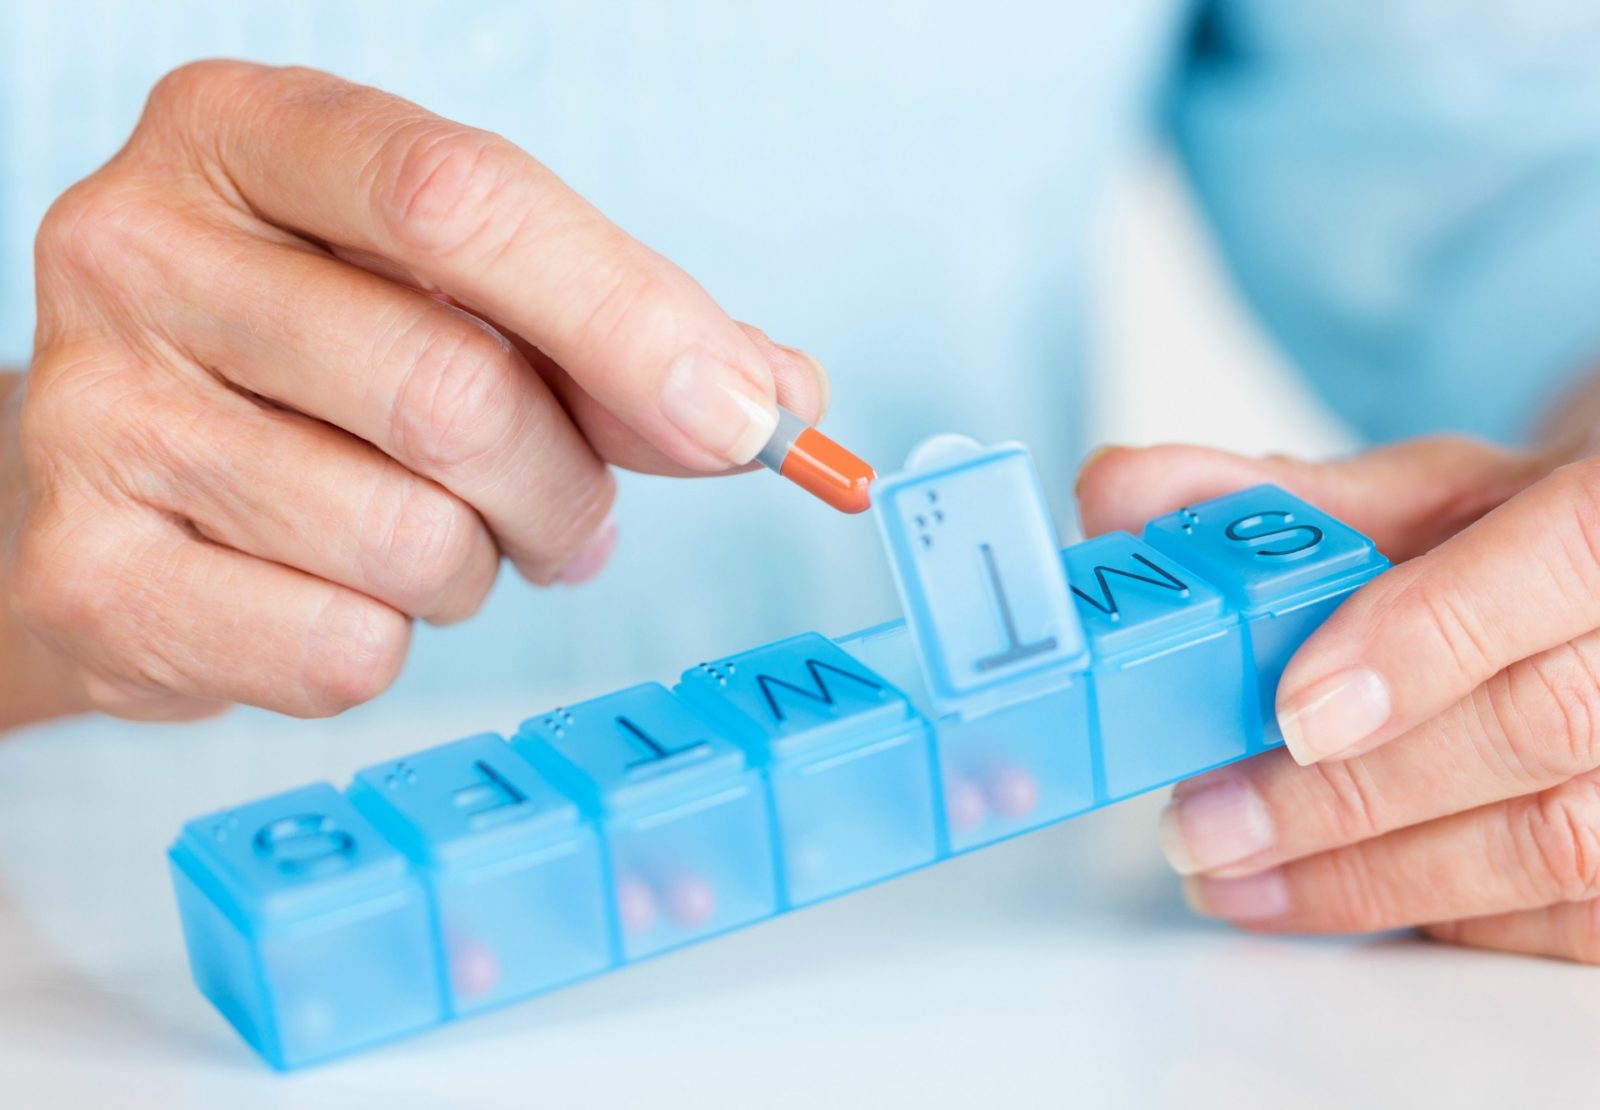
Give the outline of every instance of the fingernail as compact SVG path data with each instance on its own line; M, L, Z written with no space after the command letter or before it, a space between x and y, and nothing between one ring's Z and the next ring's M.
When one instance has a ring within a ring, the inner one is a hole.
M1249 876L1229 879L1200 876L1190 876L1184 880L1184 894L1191 908L1198 914L1233 921L1259 921L1280 917L1288 911L1289 901L1287 885L1280 869L1274 869Z
M598 529L556 576L557 581L565 585L577 586L597 576L607 563L616 545L618 529L615 519L609 516Z
M1075 494L1080 491L1085 477L1092 466L1107 456L1114 453L1125 449L1122 445L1114 444L1103 444L1086 455L1080 463L1074 489Z
M1171 866L1181 875L1190 875L1242 862L1269 849L1274 841L1271 818L1257 791L1241 779L1224 779L1175 796L1160 815L1160 833L1163 850Z
M784 349L797 357L807 365L815 376L818 392L818 402L817 415L813 423L820 422L827 413L831 403L831 378L826 368L819 358L799 348L785 347Z
M1361 665L1335 673L1279 703L1277 710L1278 723L1287 747L1298 764L1307 765L1348 751L1369 737L1387 722L1392 711L1387 684L1377 672Z
M698 354L687 354L676 362L664 380L659 403L666 418L695 444L731 466L747 463L766 445L776 427L778 417L775 402L733 365Z

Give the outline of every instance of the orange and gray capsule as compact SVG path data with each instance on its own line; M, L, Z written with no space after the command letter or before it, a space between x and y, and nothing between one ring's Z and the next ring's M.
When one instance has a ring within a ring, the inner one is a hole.
M788 411L780 407L778 424L770 440L757 456L757 461L843 513L860 513L870 507L869 487L877 475L873 467Z

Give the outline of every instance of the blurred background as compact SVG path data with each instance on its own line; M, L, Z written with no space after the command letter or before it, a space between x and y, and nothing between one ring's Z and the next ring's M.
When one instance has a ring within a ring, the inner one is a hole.
M394 693L332 721L296 722L246 710L194 726L137 726L97 719L34 728L0 743L0 1074L6 1106L522 1107L533 1089L557 1105L1114 1105L1261 1106L1580 1105L1600 1019L1600 993L1548 965L1423 948L1406 941L1264 943L1191 919L1159 857L1150 797L404 1045L288 1080L265 1074L189 983L161 853L184 819L481 730L507 731L533 713L813 627L835 636L898 614L871 524L832 517L764 473L716 485L625 479L616 564L585 590L538 593L504 578L486 615L459 629L421 631L414 661ZM326 65L523 141L654 246L685 263L733 312L823 356L836 374L831 430L889 470L918 437L951 429L1031 442L1066 537L1074 531L1069 491L1077 461L1093 444L1180 441L1321 457L1361 441L1295 365L1308 347L1341 359L1461 368L1423 386L1501 416L1497 390L1545 390L1600 333L1599 77L1598 20L1583 4L1482 2L1233 3L1268 113L1232 139L1319 124L1292 164L1307 174L1267 216L1261 239L1338 310L1299 337L1296 359L1242 298L1213 220L1219 196L1247 209L1254 196L1212 184L1209 210L1158 124L1158 103L1196 4L1001 5L943 37L952 57L988 61L1014 50L1057 100L987 101L973 131L1039 157L1038 178L1015 195L1070 229L980 226L900 191L887 154L819 196L700 148L677 183L608 177L606 156L648 166L651 135L674 127L649 81L610 63L605 37L545 37L530 12L573 26L623 6L425 5L253 5L0 3L0 361L26 360L31 322L28 240L50 199L117 149L153 77L194 56L225 54ZM573 93L554 102L577 122L552 136L518 83L590 72L613 75L657 115L610 149L607 108ZM1049 128L1100 97L1092 178L1058 191ZM909 136L864 128L852 141L944 166L943 116L897 101ZM645 57L655 34L716 48L718 29L641 4L619 46ZM869 18L917 24L918 4L828 7L833 46ZM738 108L689 65L669 65L682 91L737 119ZM1074 17L1121 46L1099 55L1064 24L1030 35L1032 21ZM849 120L869 106L850 88L805 108ZM917 59L867 46L874 75L906 72ZM698 175L732 178L728 205L704 200ZM817 151L761 150L791 169ZM1529 213L1549 213L1551 232L1527 236ZM1441 261L1474 280L1436 282ZM1072 253L1071 274L1034 266ZM1116 55L1128 74L1098 85ZM697 202L706 227L676 217ZM406 45L386 53L378 26Z
M1093 377L1088 413L1092 441L1140 445L1166 442L1197 443L1245 453L1283 452L1317 459L1355 449L1361 438L1318 396L1240 297L1174 157L1161 147L1140 150L1121 171L1111 193L1104 240L1096 255L1092 322L1089 333Z

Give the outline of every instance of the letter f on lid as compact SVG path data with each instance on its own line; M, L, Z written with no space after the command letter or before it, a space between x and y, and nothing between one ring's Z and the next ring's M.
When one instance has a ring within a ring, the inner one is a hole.
M986 449L965 437L945 436L926 441L913 452L904 471L881 479L875 489L875 507L931 701L940 712L971 715L1063 685L1088 665L1086 642L1062 571L1056 538L1032 461L1021 446L1007 443Z

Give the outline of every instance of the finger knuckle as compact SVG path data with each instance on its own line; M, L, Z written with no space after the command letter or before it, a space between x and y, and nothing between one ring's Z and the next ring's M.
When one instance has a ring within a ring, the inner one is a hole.
M61 513L47 513L27 520L19 530L7 585L7 604L23 623L37 633L57 642L72 637L94 637L119 603L116 569L105 564L100 543L83 542L79 530Z
M126 398L120 395L107 399L108 392L127 392L123 390L109 391L101 387L107 382L130 383L137 372L131 360L111 345L102 342L76 339L55 344L40 350L30 367L22 415L22 430L25 434L33 428L56 429L60 426L82 421L86 411L95 419L120 410Z
M1489 684L1490 699L1495 708L1497 731L1507 738L1511 758L1518 762L1531 780L1545 782L1570 778L1600 767L1600 677L1584 648L1569 643L1525 660Z
M395 399L393 439L404 456L431 474L449 473L472 467L500 449L509 431L508 422L515 410L516 392L508 342L486 327L441 328L422 324L427 330L414 345L415 352Z
M1600 589L1600 474L1593 458L1559 467L1543 483L1547 502L1564 510L1565 516L1552 517L1550 533L1556 545L1558 564L1551 570L1591 594Z
M1600 777L1585 776L1541 795L1528 807L1523 831L1529 866L1548 894L1561 901L1576 902L1600 896Z
M1368 931L1397 924L1392 900L1375 878L1375 874L1362 847L1358 845L1324 854L1319 867L1318 884L1325 891L1326 923L1328 931L1338 932Z
M409 480L398 504L380 533L383 537L378 552L382 565L377 572L390 581L403 608L417 616L426 612L469 571L477 552L478 518L471 508L436 485Z
M1395 626L1414 630L1422 642L1435 644L1442 648L1455 671L1462 676L1483 678L1494 672L1493 636L1483 625L1480 614L1474 609L1466 592L1423 575L1411 578L1391 600L1384 613L1376 615L1378 619Z
M152 87L146 105L146 115L187 113L194 110L214 108L219 99L228 95L241 84L265 71L266 67L238 60L214 58L188 62L165 73Z
M194 141L194 122L224 114L230 103L247 95L266 67L230 60L203 60L182 65L159 78L148 96L143 116L128 145L101 169L62 193L46 212L35 238L36 265L41 291L48 291L56 277L107 279L135 274L146 259L171 251L174 225L185 221L184 202L162 201L182 193L171 171L175 161L193 167L189 156L201 151Z
M15 453L30 489L47 495L61 488L96 491L100 496L120 503L145 496L171 471L166 465L193 456L197 435L187 409L176 407L173 392L144 367L123 362L123 356L93 343L65 342L43 350L32 368L17 430Z
M36 269L41 291L48 294L69 283L72 289L119 283L150 257L165 236L164 221L143 189L108 170L84 179L59 196L45 213L35 237Z
M305 695L300 715L315 717L332 716L376 698L394 682L403 665L409 643L409 623L395 610L349 591L334 590L309 630L305 672L300 683Z
M405 247L426 257L455 256L481 237L498 201L513 180L513 161L506 141L490 133L436 121L399 128L384 144L376 163L378 170L375 200L376 216L385 231Z
M667 266L619 248L612 256L614 260L608 273L596 275L586 306L573 315L574 323L571 334L576 347L603 358L606 352L635 362L653 356L637 347L644 340L671 333L662 323L671 317L681 303L679 280ZM668 351L668 357L675 357L677 352Z
M31 369L25 396L16 431L16 452L25 473L30 477L49 472L59 465L62 457L63 439L69 429L79 426L72 421L82 419L84 414L68 404L58 403L60 395L53 367L46 358L36 359Z
M1355 843L1387 831L1381 816L1384 810L1378 785L1359 760L1320 761L1308 767L1324 803L1321 809L1339 843Z

